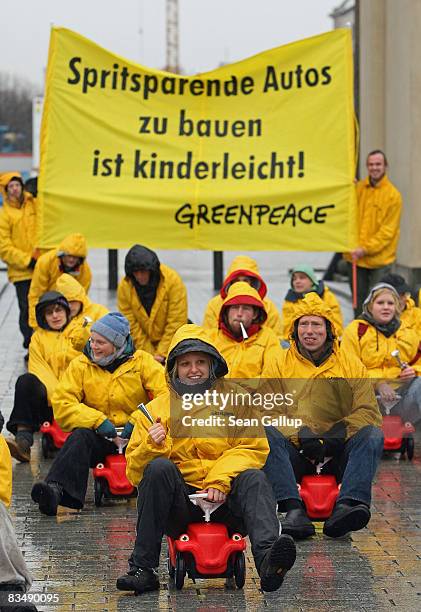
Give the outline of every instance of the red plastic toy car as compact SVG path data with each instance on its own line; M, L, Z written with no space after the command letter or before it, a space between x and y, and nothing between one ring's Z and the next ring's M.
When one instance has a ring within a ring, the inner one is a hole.
M414 455L414 437L415 429L413 425L409 422L404 423L400 416L385 415L383 418L382 428L384 436L384 451L400 452L403 459L406 453L408 460L412 460Z
M312 520L325 520L331 515L339 492L339 487L334 476L330 475L316 474L318 475L308 475L303 477L300 485L298 485L300 495L305 505L308 517Z
M59 426L55 420L51 424L47 421L43 423L40 429L42 436L41 444L42 446L42 455L46 460L49 456L49 455L62 447L67 439L71 434L71 432L64 432Z
M233 579L237 588L243 588L245 581L245 558L246 540L237 532L230 537L225 524L206 522L204 523L193 523L188 526L187 532L183 534L176 540L167 537L169 553L168 562L168 570L170 575L174 580L177 589L182 589L186 574L194 580L198 578L222 578Z
M106 456L104 463L100 463L93 469L94 485L94 502L97 507L101 506L103 498L107 499L126 498L137 497L137 490L128 480L126 476L126 459L124 454L112 454Z

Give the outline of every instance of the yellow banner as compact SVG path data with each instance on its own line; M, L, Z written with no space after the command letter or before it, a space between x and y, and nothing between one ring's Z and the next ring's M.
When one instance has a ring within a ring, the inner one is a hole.
M64 236L75 231L85 234L90 247L119 248L142 242L152 248L230 250L294 250L349 251L355 244L355 196L354 192L355 150L351 32L341 29L283 46L207 73L186 77L146 68L107 51L74 32L61 28L52 28L41 139L41 161L39 185L41 247L55 246Z

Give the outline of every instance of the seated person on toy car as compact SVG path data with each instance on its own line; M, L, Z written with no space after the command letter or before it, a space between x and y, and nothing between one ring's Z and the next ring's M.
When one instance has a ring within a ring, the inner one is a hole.
M373 379L383 407L392 405L390 414L401 416L402 420L417 423L421 418L421 348L418 330L400 318L401 306L398 294L394 287L386 283L379 283L372 288L363 305L363 313L347 326L344 332L342 343L343 350L358 357L367 369L369 377Z
M151 355L142 350L134 351L127 319L118 312L110 312L91 326L91 337L84 349L84 353L72 361L57 386L52 401L55 419L63 430L73 432L59 451L44 481L34 484L31 495L42 513L52 516L56 515L58 504L76 509L83 509L89 474L89 468L104 460L106 455L117 452L118 439L116 427L124 427L121 437L129 438L134 426L134 417L138 404L149 400L149 394L156 396L166 391L163 367L155 361Z
M139 593L159 589L159 583L157 571L163 534L176 538L185 531L189 523L203 521L203 511L189 500L189 493L206 492L208 501L223 502L212 514L212 520L227 524L229 528L249 535L254 559L263 590L273 591L281 586L285 573L294 565L296 552L293 539L287 535L279 535L279 523L272 491L265 475L260 469L266 461L269 446L260 427L256 437L248 437L249 430L240 426L237 430L224 422L219 426L185 427L183 432L178 415L183 414L183 403L187 397L204 397L207 391L227 392L238 387L223 378L228 372L226 362L212 343L205 330L197 325L183 325L172 338L166 365L167 393L153 400L148 407L155 422L152 426L141 412L135 414L135 428L126 452L128 478L138 489L138 519L135 546L129 561L129 571L117 580L117 589ZM208 406L211 413L219 412L218 400ZM189 413L192 418L200 412L197 401Z
M285 408L288 416L297 419L287 427L267 427L266 431L270 446L270 453L264 469L273 487L279 510L287 513L281 529L296 538L305 538L314 534L315 530L300 499L296 483L301 481L302 476L316 473L316 466L331 458L322 466L322 473L335 475L338 481L342 483L336 504L331 515L324 524L323 532L330 537L339 537L350 531L362 529L370 519L371 486L383 447L383 435L380 428L381 417L366 369L356 357L339 348L330 308L314 293L308 293L300 302L290 329L290 348L263 373L267 385L279 387L279 391L292 393L293 404Z

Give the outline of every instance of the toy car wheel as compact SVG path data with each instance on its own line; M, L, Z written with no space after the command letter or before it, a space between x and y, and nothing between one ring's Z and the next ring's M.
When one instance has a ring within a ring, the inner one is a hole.
M413 436L408 436L407 440L406 441L406 452L408 460L412 460L414 455L414 440Z
M102 505L102 501L104 493L102 484L102 480L100 478L96 478L94 481L94 500L95 506L99 507Z
M167 561L167 565L168 573L171 579L174 579L175 573L175 568L172 566L171 561L169 554L168 553Z
M50 436L46 434L43 434L42 437L41 441L42 451L42 455L44 459L48 459L51 447Z
M238 552L235 557L234 564L234 573L235 583L238 589L242 589L245 583L246 566L245 561L245 556L243 552Z
M176 562L174 579L175 583L176 589L181 590L184 585L184 580L186 572L186 568L185 561L181 553L179 551L176 556Z

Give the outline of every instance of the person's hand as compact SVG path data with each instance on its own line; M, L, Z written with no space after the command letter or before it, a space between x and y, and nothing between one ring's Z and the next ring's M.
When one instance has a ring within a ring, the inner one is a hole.
M217 503L225 502L226 498L226 494L219 490L215 488L209 487L208 489L200 490L202 491L197 491L197 493L207 493L208 495L206 499L209 501Z
M127 422L124 427L122 432L120 435L120 437L125 439L129 439L133 431L134 427L133 423Z
M416 378L416 373L414 369L410 366L406 364L404 365L407 367L402 368L401 373L400 371L399 378L402 380L407 381L412 380L415 376Z
M351 252L351 256L353 260L357 260L365 256L366 254L366 252L364 248L362 247L358 247L352 251Z
M117 437L117 432L114 425L113 424L109 419L105 419L101 425L96 429L96 433L102 437L113 439Z
M161 446L165 443L166 434L166 430L162 424L159 416L156 421L148 430L148 432L154 443Z
M323 434L324 449L326 457L335 457L339 456L343 452L345 445L347 429L345 421L340 421L332 426L328 431Z
M300 429L298 433L298 436L300 448L304 456L311 460L313 460L317 463L323 462L325 456L325 452L323 442L320 435L312 431L309 427L305 426Z
M387 383L381 383L377 386L377 390L380 396L381 401L387 403L393 402L393 401L397 400L397 396L393 388Z
M156 354L153 356L155 360L163 365L165 364L165 357L161 355Z

